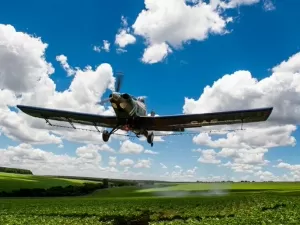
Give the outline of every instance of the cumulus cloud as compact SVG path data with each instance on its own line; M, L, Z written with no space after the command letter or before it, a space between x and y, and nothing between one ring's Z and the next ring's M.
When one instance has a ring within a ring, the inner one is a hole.
M139 159L138 161L134 166L134 168L150 168L152 164L150 159Z
M192 168L194 169L189 169L185 171L182 169L170 172L165 172L161 177L167 180L180 180L189 181L194 180L195 182L196 176L196 172L198 168L196 167ZM204 180L203 178L202 180Z
M129 141L131 140L127 140L122 143L120 148L119 153L126 154L139 154L143 152L144 148L142 145Z
M78 174L86 173L89 169L93 173L101 168L100 166L102 158L100 154L94 149L78 148L76 151L76 156L72 157L67 155L57 155L51 152L47 152L38 148L34 148L30 145L24 143L17 146L10 146L6 149L0 149L1 165L11 167L17 167L26 168L32 170L36 174L55 174L66 175L73 171L73 174Z
M107 40L103 40L103 47L102 47L104 51L109 52L110 50L110 44Z
M122 160L118 163L122 166L128 167L133 165L134 163L134 161L130 159L127 158Z
M35 148L28 144L23 143L17 146L10 146L6 149L0 149L0 156L1 160L0 165L3 166L21 168L30 169L34 174L39 175L39 174L44 175L46 174L51 175L71 175L76 176L99 177L101 178L106 177L110 177L122 179L145 179L146 175L141 172L133 172L128 170L123 171L116 168L116 158L112 157L110 159L110 163L109 167L103 166L101 153L94 148L77 148L75 157L67 154L55 154L51 152L45 151L39 148ZM148 177L156 177L153 175L149 174Z
M122 27L116 36L115 42L120 48L116 49L118 53L124 52L122 48L129 44L133 44L137 41L133 34L144 37L146 45L142 58L142 62L151 64L160 62L166 58L168 54L172 53L171 46L176 49L180 49L183 45L193 40L200 41L204 41L211 35L222 35L228 33L226 29L227 24L233 22L233 18L226 15L224 10L235 8L243 5L247 6L255 4L260 0L212 0L208 3L203 1L195 0L144 0L145 7L138 15L135 21L132 25L133 32L132 33L125 17L121 16ZM264 0L269 2L265 3L265 8L271 8L270 0Z
M59 62L60 62L61 65L66 72L67 72L68 76L74 75L75 74L75 70L72 68L70 66L67 61L67 57L66 56L62 54L63 55L56 56L56 60Z
M216 159L217 153L212 149L209 149L205 150L200 150L201 154L201 156L198 160L198 162L202 163L211 164L219 164L221 161L218 159Z
M127 51L122 48L124 48L128 45L130 44L134 44L136 41L136 37L129 33L131 33L130 27L128 27L127 19L123 16L121 18L121 27L115 37L115 44L120 47L117 50L118 53L126 52Z
M47 63L44 58L44 54L48 44L42 42L41 38L36 38L22 32L17 32L13 26L9 25L0 24L0 38L1 42L0 49L0 89L6 89L18 93L22 93L29 92L38 86L38 81L44 80L48 78L48 76L55 72L51 63Z
M213 34L225 34L226 21L211 5L200 1L197 3L189 6L184 0L168 0L164 1L154 0L145 0L145 8L139 14L132 26L135 34L144 37L147 41L148 46L145 51L143 57L143 62L153 63L158 62L165 58L171 51L169 45L170 45L176 48L181 47L183 43L193 40L201 41L206 39L210 33Z
M46 125L44 120L34 118L17 111L13 111L8 107L14 107L18 104L28 105L61 109L92 113L111 115L113 111L111 107L107 109L104 107L95 104L107 89L114 90L115 79L113 75L112 67L106 63L102 63L94 69L90 65L83 69L76 68L76 71L68 64L66 56L62 55L58 56L57 59L69 75L73 74L73 79L69 87L64 91L60 92L56 90L56 86L54 82L50 77L54 70L51 63L45 62L45 52L48 45L42 41L40 37L35 37L25 33L16 31L13 26L0 24L0 40L1 44L0 51L0 131L11 139L32 144L50 144L48 143L62 144L62 137L71 140L90 140L91 142L98 143L102 141L100 135L87 135L86 133L54 128Z
M193 142L199 145L206 146L216 149L222 149L217 155L221 157L231 157L233 161L224 165L237 171L241 170L253 172L254 165L261 165L256 169L260 169L262 165L266 165L270 162L264 159L264 154L274 147L287 146L296 146L296 139L292 136L300 122L299 111L300 113L300 52L293 55L287 60L280 63L273 68L270 76L259 81L248 71L238 71L232 74L227 74L214 82L212 86L206 86L198 100L185 98L185 104L183 108L185 114L232 110L266 107L270 106L274 107L273 111L267 122L244 125L245 130L228 132L224 135L216 136L206 133L201 133L193 138ZM202 130L211 129L208 127ZM220 128L225 127L229 126L220 126Z
M110 156L109 159L109 163L108 161L109 166L115 167L117 164L117 158L115 157Z
M100 52L102 51L100 50L104 50L106 52L110 52L110 44L108 40L103 40L103 44L102 48L101 46L93 46L93 49L94 51L99 53Z
M145 150L144 153L149 154L156 155L160 153L158 152L157 152L150 150Z
M172 51L168 45L164 42L163 43L157 44L153 44L147 47L144 52L142 59L143 62L146 63L151 64L159 62L163 60L168 54L172 52Z

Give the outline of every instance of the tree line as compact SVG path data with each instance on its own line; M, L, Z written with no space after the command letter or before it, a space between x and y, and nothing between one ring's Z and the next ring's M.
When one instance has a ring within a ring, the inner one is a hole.
M33 175L32 171L31 171L27 169L12 168L6 167L0 167L0 172L10 173L21 174L26 174Z
M4 191L0 192L0 197L51 197L74 196L81 196L85 195L90 194L96 190L101 189L109 188L111 187L132 186L137 184L134 182L118 181L120 182L111 182L107 179L103 179L101 183L93 183L89 182L87 183L83 183L83 185L69 185L64 187L60 186L58 186L47 188L23 188L15 190L9 191L11 192Z

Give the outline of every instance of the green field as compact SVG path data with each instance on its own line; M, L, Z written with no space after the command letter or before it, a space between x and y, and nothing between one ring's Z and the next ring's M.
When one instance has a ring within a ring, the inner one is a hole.
M212 191L217 190L240 191L252 191L260 190L258 191L269 190L281 191L296 190L300 190L300 182L255 182L251 183L191 183L172 185L168 187L155 188L143 189L138 192L150 192L173 191L205 191L210 190Z
M41 176L29 175L18 174L6 173L1 173L0 171L0 191L9 191L16 190L22 188L48 188L56 186L63 186L74 185L80 185L84 183L85 182L93 182L91 181L73 179L69 179L59 178Z
M88 196L53 198L5 198L0 200L0 224L6 225L15 224L85 224L142 225L151 224L155 225L166 224L174 225L185 224L266 224L299 224L300 218L300 183L277 183L255 183L211 184L207 183L173 184L169 187L157 188L121 187L99 190Z

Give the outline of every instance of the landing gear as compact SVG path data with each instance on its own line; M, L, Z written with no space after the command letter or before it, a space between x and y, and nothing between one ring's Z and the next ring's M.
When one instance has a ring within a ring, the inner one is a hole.
M109 140L110 134L107 130L104 130L102 134L102 138L104 142L107 142Z
M153 147L153 145L154 135L152 131L149 135L149 132L147 136L147 142L152 145L150 146Z
M111 134L112 134L116 131L118 130L119 126L117 126L114 128L109 132L106 130L103 131L102 136L103 141L106 142L109 140Z

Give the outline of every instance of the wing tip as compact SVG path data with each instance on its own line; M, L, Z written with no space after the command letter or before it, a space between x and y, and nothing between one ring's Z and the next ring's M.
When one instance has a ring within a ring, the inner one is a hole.
M25 107L26 106L20 105L16 105L17 108L23 111L23 110Z
M266 108L267 110L266 116L265 117L265 121L268 120L273 111L273 108L275 107L270 107Z

